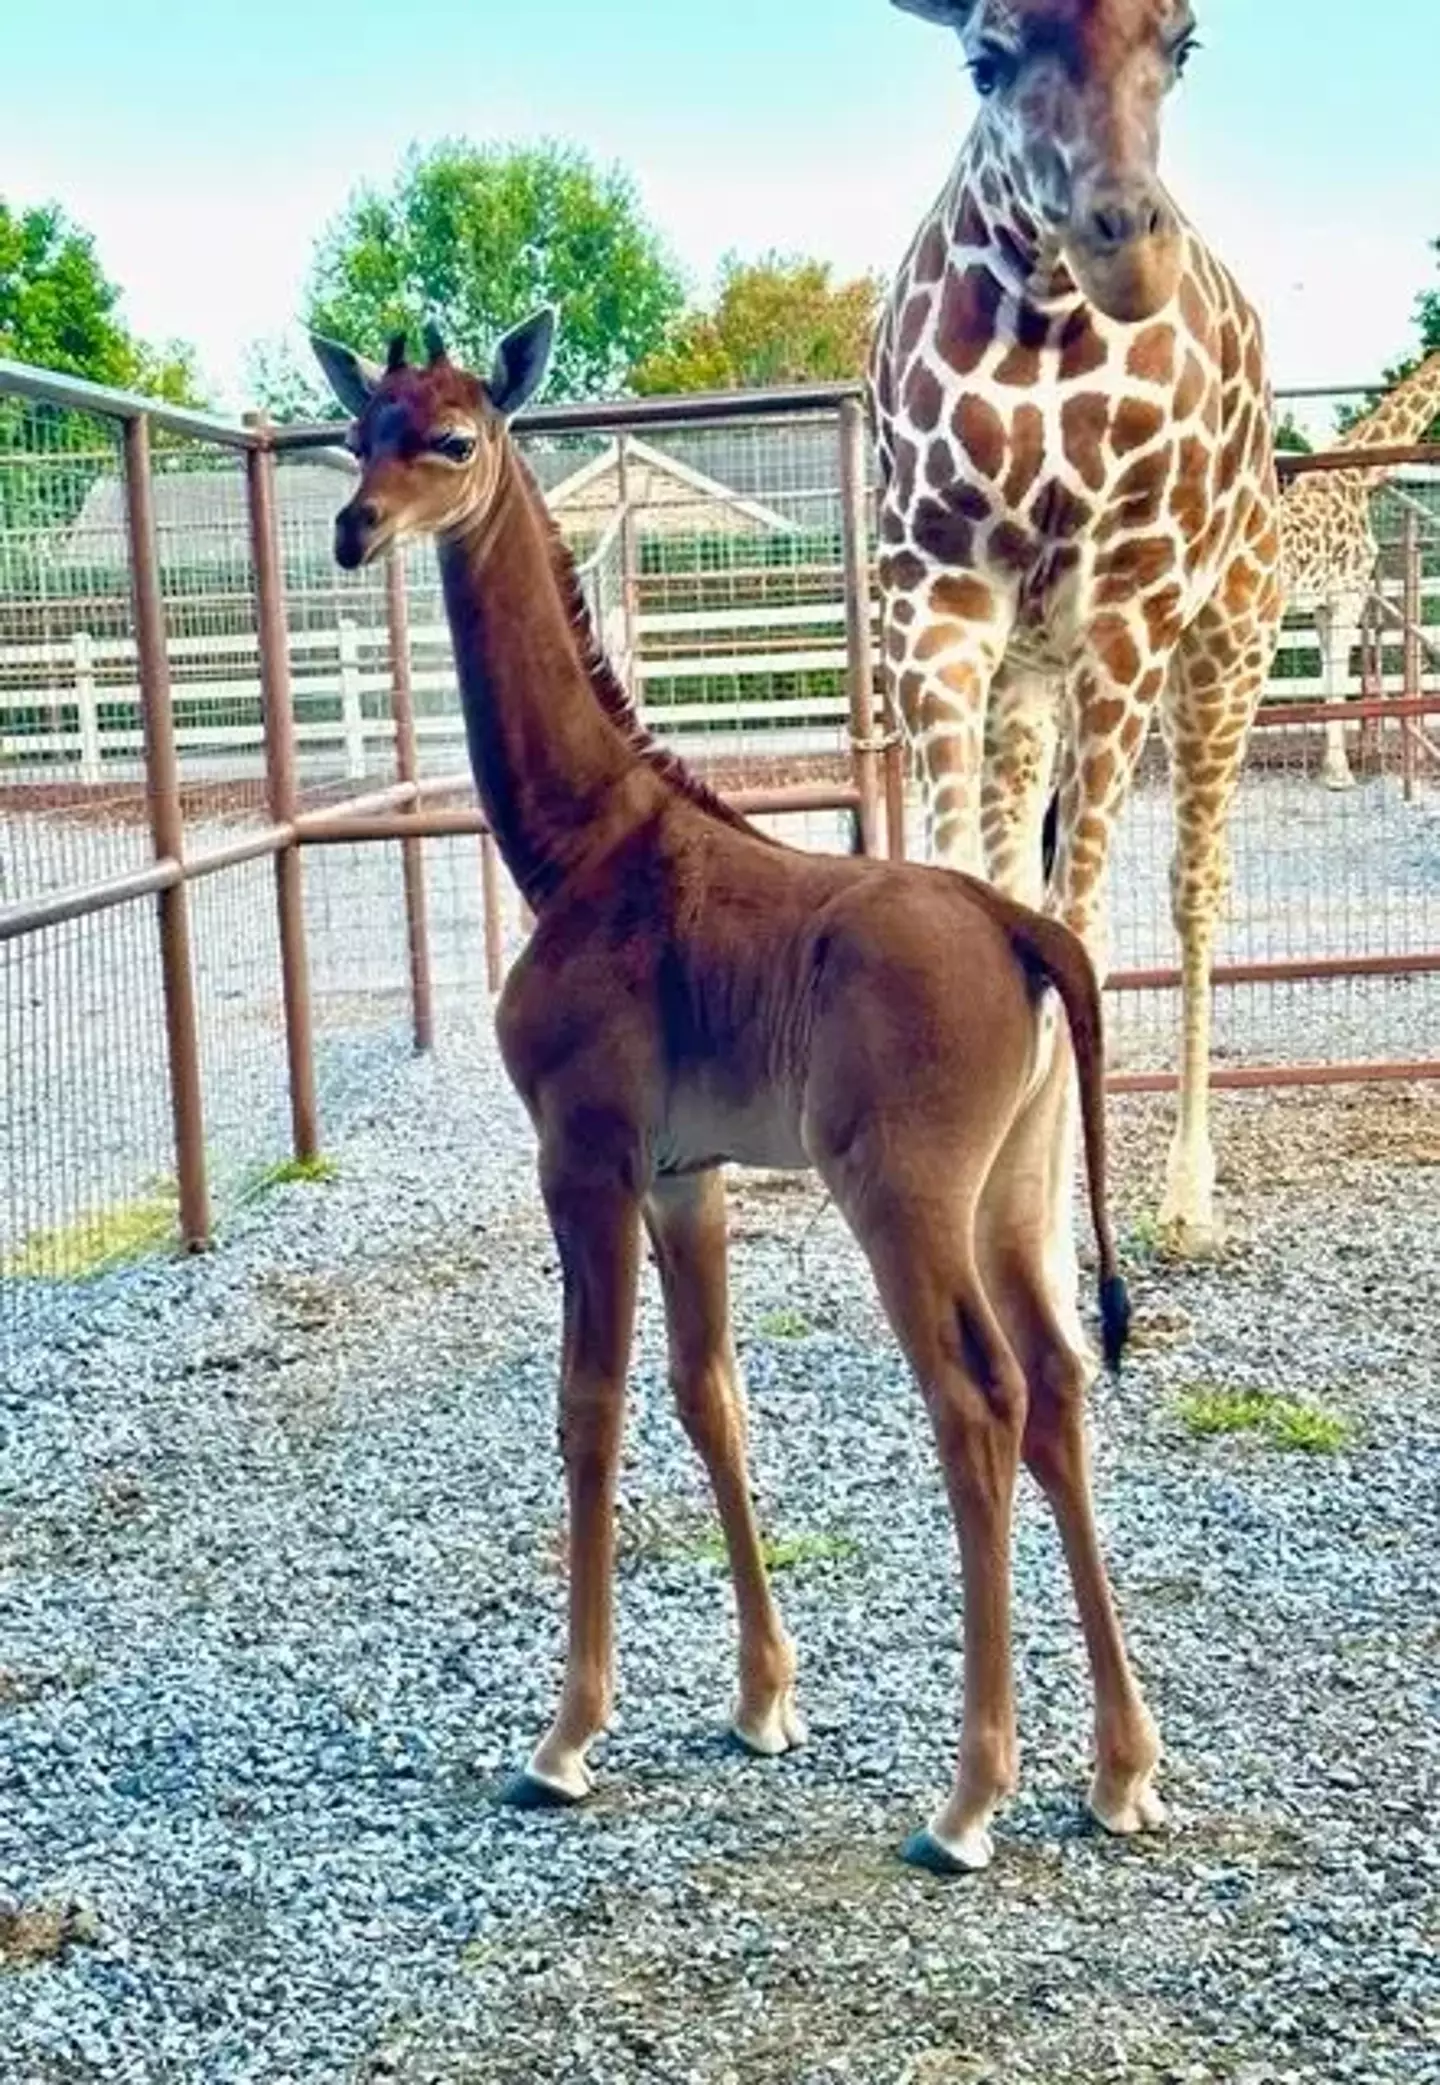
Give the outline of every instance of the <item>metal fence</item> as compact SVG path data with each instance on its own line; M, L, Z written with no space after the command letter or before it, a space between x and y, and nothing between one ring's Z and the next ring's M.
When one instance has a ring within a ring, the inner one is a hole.
M480 1019L523 923L470 790L449 640L428 549L356 576L335 568L330 533L353 468L328 431L236 425L0 365L0 931L4 1050L0 1096L0 1338L45 1297L168 1240L203 1245L221 1211L311 1159L403 1050L443 1041L448 1023ZM650 722L756 817L808 845L847 846L857 812L870 850L918 840L876 668L867 442L857 396L837 390L552 410L531 416L524 438L532 465L577 553L597 624ZM1440 778L1435 637L1440 620L1440 474L1411 468L1374 502L1382 571L1342 682L1359 786L1339 797L1317 786L1326 710L1313 632L1288 631L1234 821L1235 889L1218 995L1217 1075L1228 1082L1433 1074L1440 968ZM1114 1047L1120 1083L1164 1084L1178 1011L1167 889L1169 814L1162 761L1147 760L1121 836L1115 880Z

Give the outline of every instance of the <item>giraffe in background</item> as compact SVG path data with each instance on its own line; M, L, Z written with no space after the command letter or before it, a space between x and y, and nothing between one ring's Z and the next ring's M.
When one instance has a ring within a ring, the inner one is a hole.
M1370 496L1387 479L1386 470L1354 470L1307 473L1284 491L1280 511L1282 577L1288 609L1312 612L1323 659L1327 701L1339 703L1353 639L1375 585L1380 552L1371 521ZM1330 446L1339 449L1399 447L1419 442L1440 410L1440 353L1438 349ZM1329 788L1346 789L1353 785L1343 721L1326 726L1326 750L1322 779Z
M915 236L878 329L871 383L882 476L879 565L888 665L922 785L932 854L1033 901L1044 896L1105 965L1104 887L1111 836L1157 712L1171 753L1177 829L1171 896L1184 959L1182 1090L1162 1217L1178 1244L1200 1247L1215 1229L1208 1089L1212 947L1228 881L1227 816L1282 615L1271 405L1259 321L1233 280L1175 208L1156 172L1162 107L1196 46L1189 0L895 0L895 4L959 32L982 106L951 177ZM1075 1134L1068 1065L1056 1054L1025 1162L1051 1179L1053 1276L1074 1296L1074 1248L1068 1209ZM1051 887L1043 892L1041 831L1058 743L1058 824Z

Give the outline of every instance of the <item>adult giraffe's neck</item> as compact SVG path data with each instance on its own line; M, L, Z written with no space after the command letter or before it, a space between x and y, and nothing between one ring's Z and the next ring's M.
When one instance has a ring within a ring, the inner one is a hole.
M1058 239L1045 227L1040 212L1020 193L1004 157L982 123L975 126L965 143L938 208L951 265L985 265L1003 289L1033 306L1078 302L1080 293L1066 265Z
M624 727L629 704L595 648L574 568L540 505L540 497L507 439L495 495L481 518L442 537L437 547L473 772L481 802L507 866L533 910L541 910L585 854L599 844L611 844L651 810L663 786Z
M1400 382L1395 385L1373 410L1354 423L1342 436L1340 447L1403 446L1420 441L1440 410L1440 350L1436 351Z

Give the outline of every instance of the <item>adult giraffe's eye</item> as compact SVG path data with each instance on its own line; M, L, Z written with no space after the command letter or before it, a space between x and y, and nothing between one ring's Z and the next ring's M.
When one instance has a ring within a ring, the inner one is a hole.
M430 444L432 451L451 463L462 464L468 462L473 455L476 445L474 437L459 431L452 431L436 437Z
M970 64L969 70L977 92L983 98L989 98L1012 83L1017 73L1017 64L1013 55L997 46L990 46L982 50Z

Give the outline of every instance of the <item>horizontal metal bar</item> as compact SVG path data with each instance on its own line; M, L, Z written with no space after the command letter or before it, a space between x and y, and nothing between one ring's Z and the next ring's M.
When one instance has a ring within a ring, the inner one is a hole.
M294 819L297 834L302 840L310 837L313 827L332 823L339 819L354 819L377 816L401 809L415 802L418 795L418 785L413 782L401 782L302 812Z
M463 809L434 808L409 814L380 812L339 815L310 812L297 821L302 845L333 845L485 835L490 829L479 808Z
M1440 465L1440 443L1413 443L1393 446L1366 446L1320 451L1310 454L1288 451L1277 452L1276 462L1280 477L1285 480L1304 475L1345 470L1387 470L1413 464Z
M183 865L185 881L194 881L280 852L296 843L297 833L293 824L268 825L236 840L187 857Z
M83 379L0 358L0 394L75 410L124 423L147 417L153 427L242 451L261 445L258 431L205 412L172 405L155 398L95 384Z
M1355 1062L1328 1064L1221 1067L1211 1070L1210 1087L1219 1090L1250 1090L1440 1080L1440 1059L1405 1062ZM1179 1090L1178 1076L1172 1073L1136 1074L1116 1073L1107 1078L1107 1090L1114 1095L1173 1094Z
M1440 713L1440 693L1431 696L1362 698L1299 704L1263 702L1255 713L1254 728L1267 728L1336 723L1354 723L1373 720L1417 718Z
M0 944L173 889L183 881L186 873L180 861L164 856L141 870L88 885L74 887L41 899L22 901L0 908Z
M1440 951L1423 953L1338 957L1217 965L1212 972L1212 984L1217 987L1371 977L1398 977L1440 973ZM1106 989L1117 994L1180 989L1184 979L1178 967L1119 971L1107 980Z
M596 401L581 401L538 407L519 416L517 428L526 434L612 432L643 428L837 414L844 401L863 395L863 387L857 381L781 388ZM331 422L273 429L271 439L276 450L304 450L339 447L339 423Z

